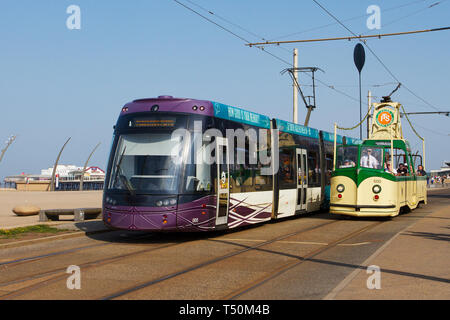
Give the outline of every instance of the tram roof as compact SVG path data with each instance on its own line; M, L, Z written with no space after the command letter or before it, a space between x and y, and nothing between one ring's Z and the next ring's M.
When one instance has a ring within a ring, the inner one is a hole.
M161 96L154 98L138 99L126 104L122 110L121 115L137 112L146 112L150 111L152 107L157 105L159 111L168 112L179 112L206 115L259 127L270 129L271 119L267 116L237 107L224 104L217 102L206 100L200 100L184 98L175 98L171 96ZM275 119L278 129L284 132L319 139L319 130L314 128L308 127L291 122L279 119ZM324 139L326 141L334 142L334 134L322 130ZM349 137L346 137L347 144L362 144L361 140ZM343 136L337 134L337 143L343 144ZM194 106L203 106L204 110Z
M217 102L206 100L201 100L182 98L175 98L171 96L160 96L156 98L138 99L125 105L122 110L121 115L137 112L147 112L151 111L151 108L157 106L159 112L178 112L195 114L199 114L207 116L213 116L219 118L264 128L270 129L270 118L261 114L246 110L236 107L227 105Z
M308 127L302 125L287 121L279 119L275 119L277 124L277 128L282 131L293 134L300 135L317 139L319 138L319 130L314 128ZM324 141L334 142L334 134L326 131L322 131ZM354 138L349 137L345 136L348 145L361 144L362 140ZM342 144L343 142L343 136L337 134L337 143Z
M369 140L364 140L363 145L374 146L379 146L390 147L391 145L391 140L379 140L367 139ZM411 148L409 143L407 140L399 139L394 139L393 142L393 147L396 148L406 149L409 152L411 152Z

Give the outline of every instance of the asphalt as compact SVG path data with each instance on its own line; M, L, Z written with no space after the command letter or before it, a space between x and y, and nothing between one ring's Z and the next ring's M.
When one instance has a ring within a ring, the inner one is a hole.
M435 189L429 192L429 204L380 224L346 242L311 257L247 292L242 293L235 299L349 299L353 300L394 299L450 299L450 189ZM366 225L372 224L373 220L344 218L336 224L321 228L319 233L313 231L265 246L264 250L250 251L239 259L230 259L221 263L221 269L226 268L227 272L222 274L226 281L218 281L215 265L179 277L157 286L128 295L130 299L146 299L150 297L186 299L217 299L230 298L222 293L227 290L233 292L232 287L238 283L244 283L252 278L257 282L263 277L268 269L275 270L281 265L292 262L318 247ZM91 277L92 292L106 292L114 287L120 288L117 282L131 279L117 279L117 268L139 270L141 262L160 260L165 263L152 263L152 271L142 263L142 272L159 272L158 265L162 267L161 274L168 272L169 265L179 267L180 261L192 262L196 253L203 260L206 252L227 253L231 245L238 248L261 241L274 232L285 234L318 222L332 219L329 214L316 214L306 218L302 218L226 233L212 241L204 242L202 237L194 241L183 242L186 236L178 235L173 241L182 241L183 250L165 249L161 257L143 258L114 266L114 277L106 281L96 282L100 278L105 277L105 273L93 270ZM56 227L80 231L80 238L75 243L83 243L95 239L111 238L112 243L117 243L117 232L100 233L107 230L99 220L81 222L60 222ZM372 274L367 273L368 266L380 267L380 289L369 289L367 283ZM32 247L51 252L51 246L59 241L51 241L46 245L42 243L15 248L15 254ZM118 247L122 251L139 250L154 243L137 240L135 249L131 243ZM245 267L251 261L261 261L251 270ZM200 277L208 287L200 286L194 291ZM170 243L172 236L163 236L162 241ZM111 255L107 245L103 254ZM166 264L175 258L177 264ZM179 259L185 253L189 258ZM90 257L83 253L83 259ZM91 298L102 296L93 294ZM92 255L98 257L99 251ZM6 256L11 257L5 249ZM137 275L141 272L131 272ZM97 231L102 235L96 236Z
M340 283L326 298L331 299L354 299L374 300L399 299L418 300L429 299L446 300L450 299L450 206L444 206L427 215L424 211L419 220L396 234L391 240L387 242L374 253L357 269ZM374 274L367 272L367 266L376 266L380 268L379 288L369 289L367 285L368 279ZM442 201L450 202L450 192L441 192L434 192L429 195L431 201Z

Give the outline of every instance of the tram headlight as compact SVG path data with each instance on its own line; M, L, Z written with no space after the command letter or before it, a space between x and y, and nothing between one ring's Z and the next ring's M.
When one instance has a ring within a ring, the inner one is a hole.
M380 185L374 185L372 188L373 193L377 194L381 192L382 189Z
M117 201L109 197L105 197L107 198L105 199L107 204L114 205L118 204L117 203Z
M336 189L339 193L341 193L345 191L345 186L343 184L339 184Z
M169 198L171 199L158 200L155 205L159 207L164 206L168 207L166 206L172 205L172 206L177 204L177 199L175 198Z

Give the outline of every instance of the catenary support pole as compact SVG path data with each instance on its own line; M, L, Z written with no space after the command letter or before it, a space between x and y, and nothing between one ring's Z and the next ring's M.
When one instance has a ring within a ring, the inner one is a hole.
M293 64L294 66L293 73L293 121L294 123L298 123L298 91L296 83L298 83L298 70L297 72L298 64L298 50L296 47L293 52Z
M370 120L371 119L371 115L369 114L367 118L367 139L369 139L371 125ZM368 112L370 112L371 105L372 101L371 103L372 95L371 97L371 92L369 89L368 94Z

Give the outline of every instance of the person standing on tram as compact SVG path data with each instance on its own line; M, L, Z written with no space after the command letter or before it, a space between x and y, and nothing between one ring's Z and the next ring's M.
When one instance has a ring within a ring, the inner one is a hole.
M363 155L360 162L361 167L369 168L378 169L379 163L379 162L372 154L372 149L364 149L363 151Z

